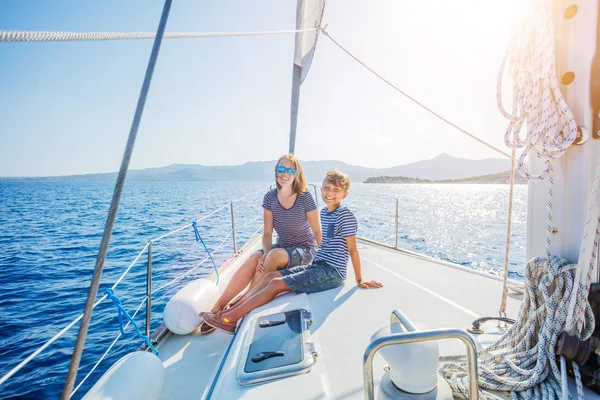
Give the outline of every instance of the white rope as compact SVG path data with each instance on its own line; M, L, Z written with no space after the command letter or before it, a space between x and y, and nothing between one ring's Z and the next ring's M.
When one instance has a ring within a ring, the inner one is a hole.
M116 289L117 285L121 282L130 270L137 262L139 259L148 248L149 247L149 243L144 246L144 247L138 254L135 259L131 263L124 272L118 279L114 284L112 287L113 290Z
M577 137L577 127L574 117L560 91L556 75L554 41L553 2L549 0L535 0L531 21L523 25L508 47L501 65L497 81L497 104L502 115L510 121L505 137L505 142L508 147L515 149L524 149L518 161L518 168L522 175L528 179L544 179L548 172L549 160L561 157ZM502 82L505 69L513 82L513 97L512 112L508 114L502 103ZM532 175L525 166L526 157L531 151L535 157L545 161L546 166L539 175ZM520 133L523 123L527 121L527 136L521 140Z
M573 280L577 264L568 264L556 257L549 259L537 258L529 262L526 269L525 294L516 322L494 345L478 353L480 397L486 399L500 399L486 390L510 391L513 399L558 399L562 396L561 379L561 371L557 365L554 351L558 336L566 327L568 301L571 294L576 293L580 301L585 301L585 296L581 287L574 291ZM444 362L440 366L439 371L450 385L456 397L468 399L468 382L467 367L463 356L443 357ZM592 310L588 303L585 320L586 333L579 338L591 335L594 328L594 319Z
M108 348L92 368L72 392L70 395L71 398L95 370L98 366L105 358L121 336L123 335L119 332L117 336ZM132 319L136 316L147 299L146 295L133 314ZM128 321L126 325L124 326L123 330L127 329L131 322L132 321Z
M71 41L96 41L119 40L141 40L154 39L157 33L153 32L62 32L40 31L0 31L0 42L28 42ZM314 31L318 28L308 28L310 29L267 31L241 32L175 32L165 33L163 37L165 39L223 37L256 36L269 35L292 34Z
M597 262L597 252L600 233L600 196L598 192L600 185L600 160L597 161L596 172L590 195L587 200L588 210L588 215L585 223L582 242L579 255L579 268L575 279L577 283L581 283L585 289L586 293L589 293L590 286ZM584 323L583 317L585 309L585 304L578 303L576 298L572 297L570 301L569 315L568 320L570 324L574 329L571 334L581 331Z

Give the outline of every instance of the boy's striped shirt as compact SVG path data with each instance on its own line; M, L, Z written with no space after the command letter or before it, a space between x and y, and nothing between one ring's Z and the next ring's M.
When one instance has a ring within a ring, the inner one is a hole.
M345 238L353 236L356 236L358 226L356 219L350 210L341 206L332 212L328 212L327 207L322 209L320 215L323 238L322 243L315 257L314 261L321 260L334 267L343 279L346 279L346 273L349 256L349 252Z

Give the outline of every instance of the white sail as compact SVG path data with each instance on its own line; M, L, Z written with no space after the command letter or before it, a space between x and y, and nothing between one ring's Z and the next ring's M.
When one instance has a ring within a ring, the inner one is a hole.
M325 0L298 0L296 18L296 26L297 30L314 29L306 32L297 33L295 47L292 84L291 110L290 121L290 133L289 152L294 154L295 146L296 132L300 90L300 86L309 71L315 50L318 34L317 28L320 26L325 5Z

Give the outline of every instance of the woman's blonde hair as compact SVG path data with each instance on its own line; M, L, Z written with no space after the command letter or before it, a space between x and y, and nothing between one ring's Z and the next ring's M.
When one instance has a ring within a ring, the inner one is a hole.
M288 154L280 157L277 162L275 166L275 178L277 175L277 168L281 160L285 159L290 161L293 165L293 168L296 169L296 172L292 186L293 192L298 194L303 193L308 191L305 177L303 172L302 167L298 159L292 154ZM282 189L276 178L276 184L278 189Z

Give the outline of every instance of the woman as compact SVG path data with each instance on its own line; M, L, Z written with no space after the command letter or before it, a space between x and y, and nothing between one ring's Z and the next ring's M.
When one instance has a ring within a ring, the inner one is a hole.
M266 193L263 200L264 218L264 231L262 239L262 249L251 255L246 261L235 273L222 294L212 308L211 312L216 312L225 308L235 296L241 293L243 289L250 285L248 291L261 281L266 273L295 266L310 264L322 239L322 235L319 220L318 212L313 198L307 189L306 180L299 162L294 155L288 154L280 158L275 167L275 176L277 188ZM272 244L273 234L273 228L278 235L276 244ZM212 330L204 323L201 330L207 332ZM231 305L242 299L241 294Z

